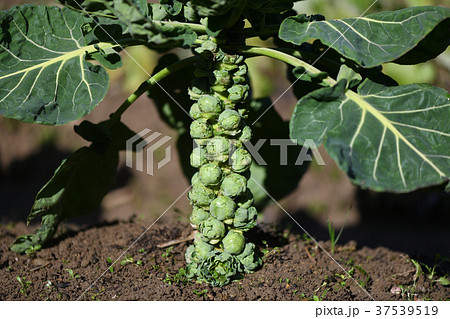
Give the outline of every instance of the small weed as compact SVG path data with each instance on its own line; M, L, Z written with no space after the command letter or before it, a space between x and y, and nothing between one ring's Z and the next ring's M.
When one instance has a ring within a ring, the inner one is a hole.
M157 271L161 269L161 266L159 265L152 265L152 268Z
M292 232L292 226L293 225L289 224L285 227L287 228L283 231L282 236L285 239L287 239Z
M20 284L21 286L20 293L24 295L24 296L28 296L28 292L27 289L31 286L32 282L31 281L27 281L25 277L23 277L17 276L16 278Z
M334 253L335 251L335 247L337 244L342 234L348 216L351 210L351 207L347 210L343 226L341 228L337 236L336 235L335 229L330 220L328 218L328 232L330 237L331 245L331 253Z
M300 300L308 300L308 298L307 298L305 293L301 293L299 296Z
M414 265L416 269L416 271L413 278L414 284L413 282L414 287L416 283L420 276L421 275L423 274L423 270L419 262L415 260L411 259L411 261Z
M168 259L168 258L173 256L172 253L173 247L170 247L166 249L164 253L162 253L161 257L164 259Z
M266 247L262 249L263 255L266 256L270 251L268 244L266 240L262 240L262 244L266 245L264 246Z
M323 293L319 296L318 295L314 295L312 298L312 301L323 301L326 294L329 290L328 288L326 289L325 289Z
M70 275L71 279L77 279L82 277L80 275L75 273L72 269L66 268L65 271Z
M406 298L409 301L414 301L414 297L418 295L415 293L416 289L414 285L408 286L399 285L399 287L401 290L401 294L402 298Z
M197 295L200 299L201 296L201 298L205 298L207 293L208 293L208 290L206 289L204 289L200 291L198 290L193 290L193 293Z
M140 248L138 252L142 254L147 254L147 251L143 248L141 248L141 250Z
M269 254L273 253L276 253L279 249L279 247L275 247L272 249L270 249L268 244L266 240L262 240L262 244L266 245L264 246L266 247L262 249L263 255L263 261Z
M355 263L352 257L350 257L345 263L345 265L351 267L348 271L347 270L348 275L340 274L335 274L335 276L339 276L342 280L346 280L352 278L356 280L359 285L363 288L366 288L369 283L372 279L365 269L360 266L361 265L355 264ZM362 279L357 278L356 275L358 272L362 278ZM345 286L345 283L340 282L341 286Z
M126 257L125 257L121 260L120 265L123 266L129 263L134 263L134 258L130 255L127 254Z
M99 298L98 298L105 290L105 288L102 288L101 290L96 293L90 295L90 297L92 300L99 301Z
M113 262L111 258L109 257L107 257L106 260L107 264L112 264ZM113 266L111 266L107 269L109 269L110 273L114 273L114 270Z
M121 260L120 265L123 266L130 263L133 263L139 266L142 265L142 261L140 260L135 261L133 257L131 255L127 254L126 257L125 257Z
M419 273L419 275L423 273L426 277L434 283L439 283L444 286L450 285L450 281L448 278L448 274L438 277L438 269L441 268L442 264L449 261L448 257L444 257L437 253L432 267L424 263L419 262L414 260L411 260L414 265L415 265L416 269L416 274ZM437 277L437 279L433 278Z
M48 291L51 291L53 288L53 283L49 280L48 279L46 284L47 285L45 285Z
M311 244L310 243L312 240L310 236L306 233L304 233L301 235L301 239L304 241L305 245Z
M31 246L26 249L25 252L28 255L34 255L37 251L41 249L41 245L40 244L36 244L38 245Z
M450 286L450 281L448 277L443 276L441 277L436 280L433 281L436 282L442 285L443 286Z
M186 276L186 273L184 268L180 268L177 274L173 275L166 273L166 278L162 281L169 284L170 285L172 285L174 283L185 285L187 285L189 281Z

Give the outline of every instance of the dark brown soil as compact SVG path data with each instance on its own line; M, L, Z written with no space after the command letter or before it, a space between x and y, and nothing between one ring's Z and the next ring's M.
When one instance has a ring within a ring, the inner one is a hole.
M450 296L450 287L445 287L428 279L425 273L418 272L408 256L382 247L374 249L365 247L357 248L355 243L350 242L344 246L338 246L332 254L329 242L319 242L347 272L343 271L333 260L312 241L291 233L276 231L268 226L263 226L251 234L252 240L259 244L265 260L263 268L239 281L222 288L187 281L185 277L177 275L179 268L184 266L184 253L189 243L184 243L162 249L155 245L188 235L191 227L178 223L155 223L122 257L121 254L152 224L141 221L129 221L91 227L77 232L76 226L67 226L60 237L60 241L56 241L49 247L31 256L14 254L6 249L16 236L25 232L25 226L21 223L14 226L0 226L0 300L224 300L372 300L437 300L448 300ZM21 277L26 289L18 282L17 277ZM119 258L118 263L110 264Z

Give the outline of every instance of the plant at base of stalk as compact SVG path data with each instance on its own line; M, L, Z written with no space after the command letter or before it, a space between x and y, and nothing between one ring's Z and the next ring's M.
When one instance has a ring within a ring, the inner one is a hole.
M218 286L223 286L236 279L242 278L244 273L249 273L261 266L261 260L254 244L247 242L243 233L256 226L257 211L253 205L253 195L247 186L252 159L250 153L242 147L251 137L251 128L244 123L247 117L247 99L249 87L247 83L247 67L242 56L226 54L216 45L215 40L204 37L201 46L194 50L198 60L194 78L189 92L191 99L196 102L191 106L190 114L194 120L191 125L191 136L198 145L191 154L191 166L200 169L192 178L193 187L188 196L194 207L190 218L191 224L198 231L194 243L186 250L187 277Z

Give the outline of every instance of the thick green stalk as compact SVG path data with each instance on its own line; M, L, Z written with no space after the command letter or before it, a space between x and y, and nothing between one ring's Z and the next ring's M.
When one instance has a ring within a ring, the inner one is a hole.
M195 63L196 59L195 57L189 57L173 64L163 69L142 83L137 90L128 97L115 112L111 115L112 123L119 120L124 112L143 94L151 88L154 85L166 77L175 72L186 67L191 65Z
M199 170L192 179L192 188L188 196L194 208L190 218L191 224L198 232L193 245L189 247L186 253L187 269L187 276L214 285L223 286L235 279L241 278L243 274L251 272L262 264L254 244L247 241L243 234L256 225L257 210L253 205L253 195L247 187L252 159L250 154L245 148L245 143L251 139L251 128L244 123L247 118L247 99L249 90L247 68L243 56L224 53L214 39L203 38L200 47L195 49L198 60L194 78L189 93L192 100L197 101L191 107L190 114L194 120L190 127L190 134L198 146L191 153L191 165Z
M296 67L301 66L305 68L308 73L318 74L322 73L322 71L313 66L306 62L295 57L290 54L273 49L269 48L257 47L243 47L239 48L236 48L237 51L243 54L254 56L265 56L273 58L279 60ZM329 77L322 80L332 86L338 83L333 78Z

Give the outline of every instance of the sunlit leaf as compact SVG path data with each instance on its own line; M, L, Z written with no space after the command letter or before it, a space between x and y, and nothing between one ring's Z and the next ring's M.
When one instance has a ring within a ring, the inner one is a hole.
M432 185L441 184L450 178L450 103L445 90L427 85L415 84L402 86L384 87L372 85L371 81L367 80L359 87L359 94L345 89L345 80L332 88L326 88L315 91L301 99L297 105L290 123L291 138L296 139L301 144L306 139L313 139L317 145L324 142L325 148L347 174L353 182L365 187L380 191L405 192Z
M22 121L54 125L64 124L77 119L89 113L104 97L108 89L109 81L107 73L101 66L92 64L85 60L86 55L101 52L100 55L107 53L111 58L111 51L114 45L109 43L100 43L88 45L82 33L81 26L90 20L71 10L52 7L25 5L16 7L8 11L0 12L0 19L2 26L2 31L0 45L0 114L6 117L17 119ZM120 64L120 57L116 62Z
M398 59L420 44L427 43L421 46L426 52L422 54L415 54L414 58L410 56L404 60L416 63L425 61L442 53L450 43L450 22L450 8L429 6L408 8L396 11L389 11L372 14L365 17L323 21L311 21L304 15L288 18L282 23L279 33L280 39L299 45L311 39L318 39L344 56L355 61L365 67L371 67Z

